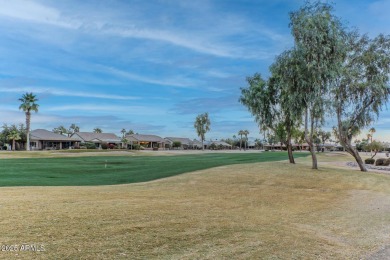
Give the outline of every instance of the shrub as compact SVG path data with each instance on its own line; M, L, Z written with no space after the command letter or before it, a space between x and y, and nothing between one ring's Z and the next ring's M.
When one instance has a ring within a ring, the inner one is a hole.
M138 144L132 144L134 145L130 145L129 148L129 149L136 150L140 150L141 148L142 147Z
M116 149L117 148L115 144L109 144L108 147L110 149Z
M214 150L218 147L215 145L217 144L213 143L209 146L209 149Z
M383 163L383 166L389 166L390 164L390 159L385 159Z
M175 148L180 148L182 144L181 143L180 141L175 141L172 143L172 147Z
M384 165L384 161L387 159L384 158L380 158L375 161L375 166L383 166Z
M374 164L375 163L375 159L371 158L367 158L369 159L365 159L365 164Z
M84 146L88 149L96 149L96 147L95 143L91 142L88 142L84 143Z
M101 142L101 148L105 150L109 148L107 147L109 147L107 143L103 142L102 144Z

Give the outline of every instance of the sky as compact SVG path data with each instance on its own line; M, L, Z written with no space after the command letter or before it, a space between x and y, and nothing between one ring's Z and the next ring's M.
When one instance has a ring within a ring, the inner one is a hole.
M31 129L43 128L49 130L62 125L67 128L74 123L79 126L81 131L91 131L97 127L106 132L119 134L123 128L142 134L156 134L162 137L171 136L197 138L193 125L197 114L208 112L211 122L211 131L206 134L206 139L232 138L240 130L249 130L251 138L262 138L257 125L247 109L239 103L240 88L247 87L246 78L257 72L266 77L270 74L268 69L277 55L294 46L289 26L289 12L296 10L303 4L303 0L132 0L69 0L65 1L45 0L0 0L0 124L19 124L25 122L25 114L18 109L20 103L18 99L26 92L32 92L38 96L39 112L32 115ZM390 34L390 0L335 0L335 13L346 24L374 38L378 33ZM377 129L373 139L390 141L390 112L385 108L373 126Z

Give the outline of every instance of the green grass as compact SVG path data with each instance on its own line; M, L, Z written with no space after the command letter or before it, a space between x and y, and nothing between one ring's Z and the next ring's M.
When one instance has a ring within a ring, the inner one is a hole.
M226 165L253 163L269 161L278 161L287 159L287 154L283 152L272 152L268 153L228 154L227 153L215 154L188 155L174 156L147 156L131 157L127 156L107 157L87 157L65 158L35 158L13 159L0 160L0 186L75 186L108 185L142 182L173 176L184 173ZM309 155L303 152L302 154L295 154L295 157L301 157Z

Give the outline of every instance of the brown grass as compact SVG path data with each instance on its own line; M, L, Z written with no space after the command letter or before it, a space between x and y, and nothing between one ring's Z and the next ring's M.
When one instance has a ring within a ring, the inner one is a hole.
M308 167L310 158L303 158L295 166L284 162L226 166L182 175L148 183L112 186L86 187L25 187L0 189L0 209L1 213L0 238L3 245L26 243L44 245L45 252L0 252L0 258L41 259L221 259L354 259L364 258L390 243L390 176L339 169L325 165L318 171L313 171ZM321 161L331 160L327 155L319 155Z

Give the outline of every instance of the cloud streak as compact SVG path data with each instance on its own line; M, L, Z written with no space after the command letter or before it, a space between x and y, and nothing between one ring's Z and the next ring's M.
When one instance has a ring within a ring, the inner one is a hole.
M128 20L124 22L125 26L122 25L118 26L115 21L96 20L93 16L86 17L82 19L76 16L72 17L61 11L53 7L49 7L34 1L15 0L13 1L1 1L2 7L0 10L0 16L21 20L23 21L49 25L67 29L76 30L85 33L108 35L125 38L139 39L164 42L176 46L188 49L199 53L227 58L258 58L262 56L268 58L269 52L265 51L250 53L246 52L239 46L227 45L225 41L217 40L217 38L222 39L230 34L239 32L234 27L231 21L235 19L240 20L236 17L229 18L230 24L226 26L229 30L218 25L219 31L214 30L204 31L211 28L204 28L201 30L183 31L173 28L165 29L156 27L152 28L144 25L138 25L136 21ZM273 33L269 30L261 30L256 33L261 33L266 37L275 40L279 40L283 38L280 34ZM218 37L214 37L215 33Z
M128 115L134 114L138 115L138 114L142 113L142 115L165 115L166 113L163 109L159 108L155 108L148 106L131 106L111 105L83 104L78 105L73 105L53 106L44 110L51 112L74 111L83 111L96 112L100 113L103 112L107 113L118 112Z
M148 77L141 76L136 74L111 67L100 65L97 66L101 72L114 74L114 75L122 77L128 79L141 82L157 85L171 86L183 88L189 88L194 87L193 83L192 83L188 80L182 78L164 79L155 79Z
M0 92L7 93L21 93L32 92L35 94L50 94L56 96L80 97L85 98L111 99L112 100L136 100L140 99L140 97L128 96L99 93L94 93L93 91L89 92L71 91L67 90L45 87L44 88L36 87L11 88L0 87Z

